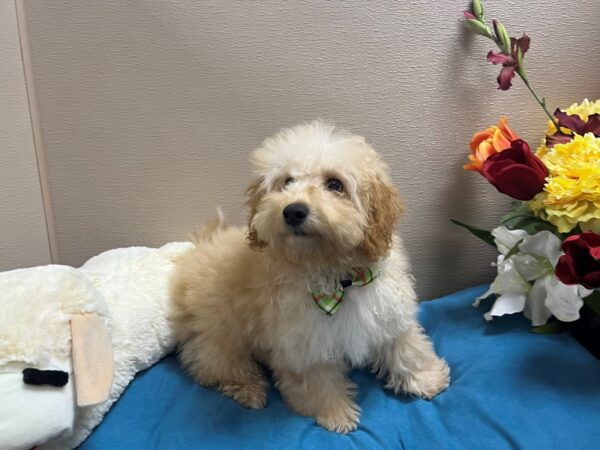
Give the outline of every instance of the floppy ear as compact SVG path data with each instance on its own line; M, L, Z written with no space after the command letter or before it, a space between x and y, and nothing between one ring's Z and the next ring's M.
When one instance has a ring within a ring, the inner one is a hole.
M71 319L72 354L76 396L78 406L87 406L100 403L108 399L112 385L113 371L113 359L111 341L103 319L96 314L76 314Z
M250 212L248 223L248 233L247 238L249 245L252 249L259 250L266 248L266 243L258 238L258 234L254 225L254 217L261 199L265 192L263 185L264 179L261 177L252 182L246 191L248 198L246 203L249 208Z
M396 224L402 213L404 208L397 192L390 182L383 178L375 177L368 183L368 187L363 196L366 208L368 212L367 226L365 229L365 235L362 245L362 249L368 260L373 261L383 257L387 256L392 245L393 235Z

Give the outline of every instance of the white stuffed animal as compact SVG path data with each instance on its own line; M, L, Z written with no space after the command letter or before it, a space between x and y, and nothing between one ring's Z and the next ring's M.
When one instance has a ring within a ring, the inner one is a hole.
M191 247L189 242L169 243L158 249L135 247L107 251L91 259L78 270L69 266L51 265L0 273L0 450L29 449L36 446L40 449L71 449L81 444L124 390L137 372L147 368L171 351L174 343L167 319L170 306L169 279L173 266L173 258Z

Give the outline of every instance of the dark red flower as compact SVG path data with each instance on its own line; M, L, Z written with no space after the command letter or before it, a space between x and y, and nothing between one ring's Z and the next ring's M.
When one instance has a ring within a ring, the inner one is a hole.
M600 114L597 113L589 115L586 122L577 115L570 115L560 109L556 109L554 115L560 127L572 130L575 134L582 135L589 133L593 133L596 137L600 137ZM546 137L546 145L550 147L554 146L556 144L568 143L573 137L572 135L563 133L562 130L557 130L554 134Z
M535 195L543 190L548 171L542 161L533 154L525 141L519 139L511 142L510 148L492 155L483 163L482 174L498 191L518 200L526 201L532 199Z
M560 257L555 270L556 276L565 284L570 285L579 284L589 289L600 288L600 235L589 231L579 234L570 236L563 241L562 248L565 254Z
M488 61L489 61L496 65L500 64L503 66L497 79L499 85L499 89L504 90L508 90L512 85L511 81L519 67L519 61L518 52L520 48L522 58L529 49L530 39L525 33L520 39L510 38L511 42L511 54L509 55L502 52L498 53L490 51L487 56Z

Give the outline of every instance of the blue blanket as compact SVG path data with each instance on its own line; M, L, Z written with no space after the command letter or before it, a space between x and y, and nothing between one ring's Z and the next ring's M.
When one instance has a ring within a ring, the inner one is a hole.
M476 287L421 305L421 320L432 339L439 354L446 358L452 370L452 382L448 390L430 401L394 395L384 390L380 382L365 370L355 370L350 376L359 386L357 401L363 411L358 430L348 435L330 433L315 425L312 419L298 416L287 408L276 390L270 389L267 408L261 410L245 410L233 401L213 391L197 386L180 369L175 356L167 358L135 379L101 424L83 445L81 449L237 449L512 449L589 449L597 447L600 430L600 363L567 334L539 335L531 333L527 321L520 316L498 318L488 323L481 317L488 304L477 310L471 306L473 299L484 291L484 287Z

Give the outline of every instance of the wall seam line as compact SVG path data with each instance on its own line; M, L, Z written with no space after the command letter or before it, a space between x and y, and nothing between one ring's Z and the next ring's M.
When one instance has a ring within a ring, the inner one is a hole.
M56 264L60 261L57 238L49 179L47 168L47 162L43 142L41 122L34 83L33 71L31 54L27 30L24 0L15 0L15 5L17 26L23 69L25 86L27 94L33 141L34 145L38 172L38 177L42 199L50 257L51 263Z

